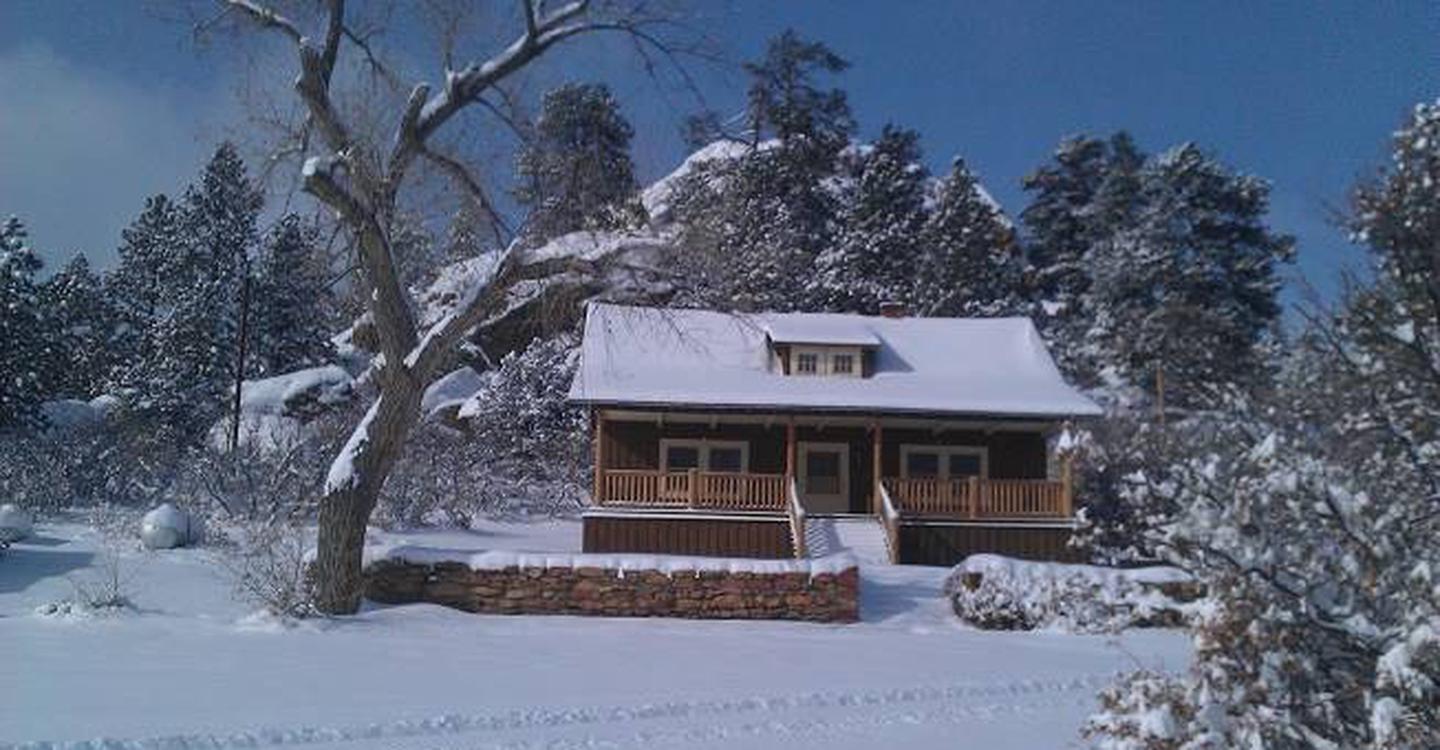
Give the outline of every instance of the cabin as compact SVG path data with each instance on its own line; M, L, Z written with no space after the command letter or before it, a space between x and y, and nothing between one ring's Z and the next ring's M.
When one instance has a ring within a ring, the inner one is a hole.
M1055 448L1068 421L1100 415L1100 407L1066 384L1029 318L913 318L890 306L879 315L787 313L746 314L591 303L587 309L580 364L568 397L589 410L594 457L592 499L582 518L586 552L632 552L772 558L807 557L806 522L833 517L872 519L891 563L950 565L977 551L1037 559L1066 559L1075 516L1071 465Z

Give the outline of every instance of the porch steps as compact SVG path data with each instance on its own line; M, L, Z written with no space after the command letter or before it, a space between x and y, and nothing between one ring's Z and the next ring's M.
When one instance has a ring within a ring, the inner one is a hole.
M867 565L884 565L889 563L883 528L875 517L867 516L845 517L841 516L812 516L806 519L805 535L809 557L820 557L848 550L861 563Z

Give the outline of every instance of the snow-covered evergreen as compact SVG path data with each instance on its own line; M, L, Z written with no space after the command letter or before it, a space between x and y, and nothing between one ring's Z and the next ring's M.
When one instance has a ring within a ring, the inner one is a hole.
M39 407L44 398L49 366L52 360L46 321L40 309L35 277L43 263L30 247L23 223L13 215L0 226L0 429L33 427L44 422Z
M86 399L102 395L114 364L119 340L117 315L101 278L92 271L85 256L78 254L39 287L39 303L47 318L52 352L52 367L46 390L48 399L63 397Z
M916 281L915 313L928 316L968 316L985 317L1029 314L1031 308L1029 292L1025 285L1024 260L1013 228L961 159L956 158L949 173L934 186L932 202L919 238L921 257L916 266L923 271Z
M327 363L335 359L329 331L334 326L329 316L331 295L325 267L317 248L315 231L293 215L286 215L268 231L256 269L252 302L253 359L248 363L247 374L275 375Z
M815 262L818 273L811 296L824 310L877 311L882 302L913 303L920 270L922 228L926 222L924 210L929 175L921 164L918 132L887 126L879 139L844 161L854 161L845 177L846 190L838 219L840 228L832 244L819 252Z
M602 84L580 84L570 83L546 93L533 135L517 157L517 201L529 210L524 233L533 242L541 242L581 229L615 229L635 222L637 205L633 200L638 188L629 151L633 131L608 87Z

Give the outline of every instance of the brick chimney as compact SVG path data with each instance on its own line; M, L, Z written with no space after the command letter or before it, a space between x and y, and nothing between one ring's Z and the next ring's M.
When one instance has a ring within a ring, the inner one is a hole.
M904 304L896 301L885 301L880 303L879 308L879 314L884 317L889 318L903 318L907 316L907 311Z

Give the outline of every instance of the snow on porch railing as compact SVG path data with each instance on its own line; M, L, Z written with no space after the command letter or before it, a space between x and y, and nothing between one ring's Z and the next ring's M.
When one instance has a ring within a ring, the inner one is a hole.
M649 470L607 469L600 472L600 484L597 495L597 504L604 506L629 506L741 511L782 511L785 507L784 475L695 471L667 472Z
M1047 480L1013 479L984 479L970 477L954 479L928 478L886 478L884 484L899 511L906 514L961 517L966 518L1066 518L1071 514L1067 483Z

